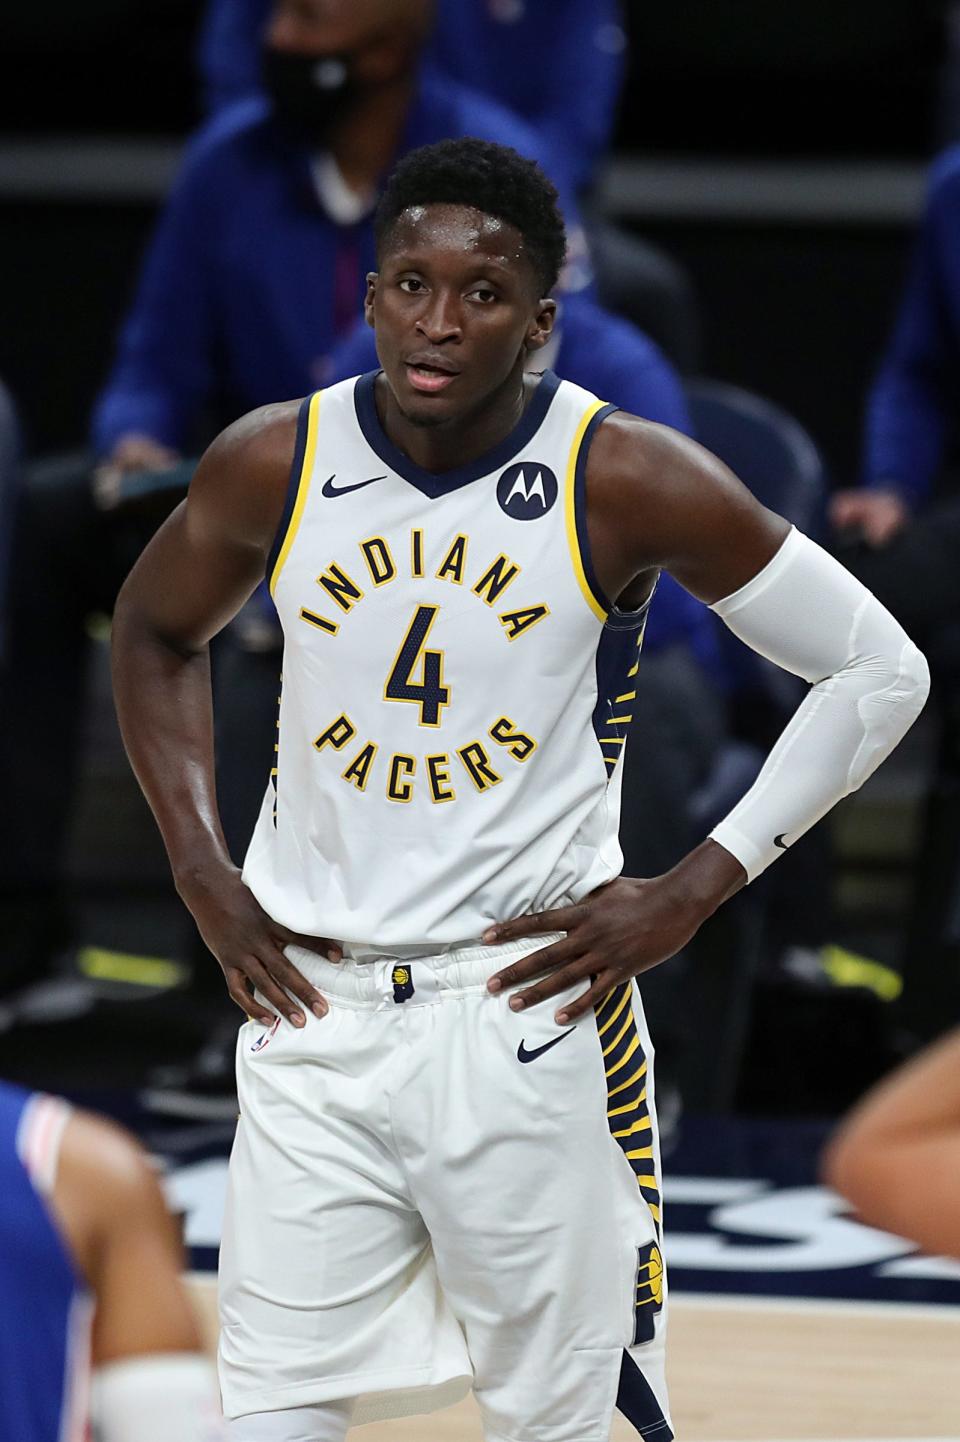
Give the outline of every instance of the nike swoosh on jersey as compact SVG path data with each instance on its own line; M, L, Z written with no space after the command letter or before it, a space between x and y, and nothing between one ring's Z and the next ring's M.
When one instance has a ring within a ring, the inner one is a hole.
M387 478L385 475L376 477L357 483L349 485L334 486L335 472L322 486L321 493L324 497L331 498L346 494Z
M789 849L783 839L786 833L779 833L774 839L774 845L780 849Z
M556 1045L575 1030L575 1025L548 1042L531 1050L527 1050L523 1040L520 1042L517 1053L518 1060L522 1063L529 1063Z

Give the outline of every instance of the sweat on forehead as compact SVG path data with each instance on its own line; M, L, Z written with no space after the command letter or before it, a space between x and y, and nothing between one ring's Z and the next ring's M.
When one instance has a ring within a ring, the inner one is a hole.
M471 137L463 137L422 147L404 156L388 179L377 208L374 224L381 254L398 219L412 209L428 212L435 206L445 205L499 219L502 226L513 228L523 241L522 252L532 265L541 297L548 295L557 281L565 257L566 239L557 190L537 164L508 147Z
M445 202L408 205L381 234L379 250L381 254L411 245L468 251L481 250L510 262L518 262L523 259L532 264L526 253L522 236L514 225L500 217L467 205Z

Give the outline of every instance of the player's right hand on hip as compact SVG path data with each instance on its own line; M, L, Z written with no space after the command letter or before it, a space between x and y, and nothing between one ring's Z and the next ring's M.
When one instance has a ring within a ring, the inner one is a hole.
M342 947L330 939L300 935L269 918L234 867L219 867L214 874L193 874L188 884L180 883L179 892L192 913L203 939L223 970L229 995L249 1018L271 1025L277 1012L298 1028L305 1026L305 1014L293 997L320 1019L329 1011L325 998L284 955L284 948L292 943L335 961L342 961ZM260 998L276 1010L271 1012Z

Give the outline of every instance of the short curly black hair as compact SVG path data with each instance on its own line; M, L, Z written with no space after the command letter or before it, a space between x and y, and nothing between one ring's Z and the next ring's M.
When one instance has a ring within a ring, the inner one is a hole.
M467 136L420 147L402 159L391 174L375 213L375 230L378 256L400 215L410 207L439 203L462 205L496 217L512 225L520 233L543 297L548 295L557 282L566 252L566 235L557 190L538 164L506 146Z

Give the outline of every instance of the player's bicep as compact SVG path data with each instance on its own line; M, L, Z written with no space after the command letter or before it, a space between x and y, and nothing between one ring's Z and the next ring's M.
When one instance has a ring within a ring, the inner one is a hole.
M632 579L657 570L666 570L688 591L709 605L736 592L763 569L780 548L790 528L786 521L760 504L745 485L712 453L676 430L627 415L613 415L600 427L591 452L589 485L594 485L592 507L602 566L610 565L607 577L609 595L620 595Z
M182 1252L177 1225L166 1207L161 1188L143 1151L122 1129L98 1117L81 1112L72 1114L63 1135L52 1199L56 1218L73 1259L96 1299L92 1347L94 1364L142 1354L198 1350L200 1343L196 1319L181 1280Z
M761 504L748 489L716 456L685 436L676 436L672 463L664 476L663 565L685 589L709 605L736 592L762 570L777 552L791 529L787 521Z
M172 1219L166 1209L160 1188L143 1159L137 1173L126 1182L123 1191L125 1214L111 1219L105 1231L96 1280L96 1305L93 1336L93 1358L97 1365L127 1357L169 1352L193 1352L201 1348L198 1324L181 1278L182 1256Z
M127 579L122 594L124 607L157 637L186 650L202 647L235 615L265 574L263 550L237 538L204 511L203 506L190 496L173 512L147 546Z
M213 443L199 464L185 501L177 508L149 543L124 586L118 611L122 620L129 620L173 646L187 651L204 646L236 613L264 576L266 562L282 513L293 452L299 403L294 402L265 407L234 423Z

